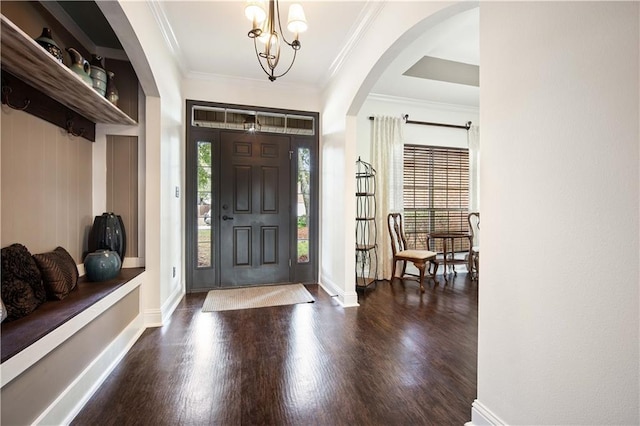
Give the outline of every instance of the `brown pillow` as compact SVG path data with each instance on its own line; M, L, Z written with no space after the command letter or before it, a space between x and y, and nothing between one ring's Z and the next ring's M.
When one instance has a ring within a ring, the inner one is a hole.
M54 251L40 254L34 254L33 256L41 273L45 289L49 298L61 300L68 295L70 291L76 287L78 279L78 272L75 262L68 252L63 247L57 247Z
M1 263L1 287L2 299L6 307L7 321L14 320L25 316L37 308L40 304L46 300L46 295L39 270L30 253L26 247L20 244L14 244L4 248L0 251Z

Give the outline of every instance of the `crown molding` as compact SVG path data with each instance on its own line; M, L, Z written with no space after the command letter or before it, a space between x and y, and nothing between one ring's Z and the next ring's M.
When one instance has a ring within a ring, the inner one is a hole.
M208 81L221 84L236 84L244 87L257 88L272 88L274 87L273 83L264 78L252 78L208 73L202 72L190 71L186 73L185 78L189 80ZM281 89L320 95L320 89L314 86L292 83L289 81L282 81L278 80L278 87Z
M165 41L176 61L181 74L184 76L188 74L188 70L184 59L184 55L166 14L163 4L163 2L157 1L148 1L147 3L158 25L160 31Z
M373 101L395 103L417 106L418 107L429 108L448 111L457 112L473 113L478 114L479 112L479 107L467 105L444 103L420 99L402 97L371 93L367 96L366 101Z
M352 27L346 42L330 66L325 78L320 82L320 87L325 87L329 82L341 69L346 59L351 53L355 47L362 38L373 21L384 7L386 0L381 1L377 0L367 0L367 1L360 14L355 21L358 24Z

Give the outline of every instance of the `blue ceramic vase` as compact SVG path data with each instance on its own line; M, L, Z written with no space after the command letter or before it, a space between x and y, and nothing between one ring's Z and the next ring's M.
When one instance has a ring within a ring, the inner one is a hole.
M101 249L87 255L84 261L85 272L88 280L90 281L97 282L109 280L116 277L121 267L121 261L118 253L114 251Z

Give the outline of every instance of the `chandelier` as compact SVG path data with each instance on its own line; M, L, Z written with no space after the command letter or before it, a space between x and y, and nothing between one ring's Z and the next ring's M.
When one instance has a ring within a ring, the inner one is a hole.
M289 9L287 28L295 36L291 42L287 41L282 30L278 0L268 0L268 10L265 0L250 0L246 2L245 15L252 23L252 27L247 36L253 40L255 50L260 66L267 75L270 81L274 81L278 78L284 76L292 67L296 57L297 51L302 47L298 37L299 33L306 31L307 25L303 7L299 4L292 4ZM282 42L293 49L293 57L288 67L285 71L277 75L275 70L279 62ZM259 48L258 41L265 45Z

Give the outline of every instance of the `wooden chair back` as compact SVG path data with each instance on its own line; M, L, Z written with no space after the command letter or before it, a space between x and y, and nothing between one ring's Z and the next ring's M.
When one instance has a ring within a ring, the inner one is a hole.
M391 240L392 250L394 256L399 252L406 250L407 246L405 235L404 235L402 214L398 213L390 213L387 218L389 235Z
M479 246L479 242L480 220L480 212L472 212L468 214L469 231L472 238L472 246Z

